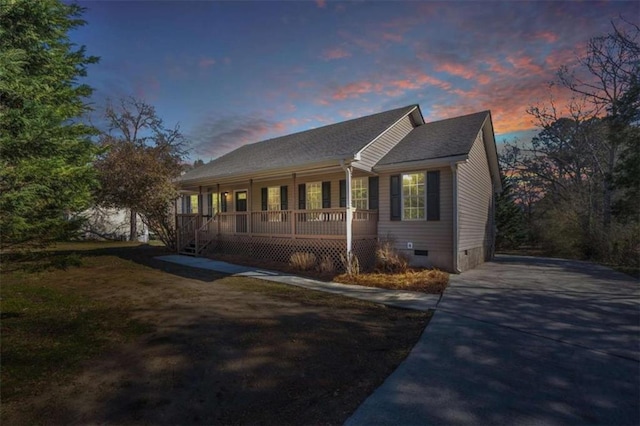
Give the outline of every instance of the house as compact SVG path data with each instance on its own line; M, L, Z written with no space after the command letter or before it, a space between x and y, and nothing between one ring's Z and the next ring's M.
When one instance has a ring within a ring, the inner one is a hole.
M86 240L113 240L130 241L130 222L131 216L130 211L126 209L106 208L94 206L81 213L81 215L84 220L81 237ZM136 215L137 233L136 239L138 242L149 243L150 233L148 228L139 215Z
M487 111L426 123L418 104L243 146L182 176L178 184L183 195L176 205L180 252L203 256L215 251L287 262L293 252L312 252L319 259L329 258L339 267L341 255L353 252L365 268L374 265L377 241L387 239L408 256L412 265L435 267L456 272L470 269L492 257L495 237L494 214L495 194L502 190L491 113Z

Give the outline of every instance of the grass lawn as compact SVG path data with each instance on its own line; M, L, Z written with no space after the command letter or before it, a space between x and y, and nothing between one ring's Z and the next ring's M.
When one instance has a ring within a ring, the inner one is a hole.
M162 247L139 246L128 243L73 243L61 245L36 256L3 255L0 300L2 344L1 395L2 421L7 424L69 423L274 424L341 424L406 356L429 320L429 315L385 307L361 301L243 277L230 277L155 260L155 256L165 254Z

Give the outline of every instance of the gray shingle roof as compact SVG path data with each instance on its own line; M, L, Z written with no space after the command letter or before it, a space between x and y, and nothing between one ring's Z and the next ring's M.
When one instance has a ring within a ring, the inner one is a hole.
M183 175L179 181L196 181L202 179L212 179L235 175L240 175L292 166L309 164L352 157L386 129L414 109L416 104L322 127L243 146Z
M377 165L387 165L411 161L416 161L468 154L475 139L490 113L488 110L476 113L428 123L415 128L378 162Z

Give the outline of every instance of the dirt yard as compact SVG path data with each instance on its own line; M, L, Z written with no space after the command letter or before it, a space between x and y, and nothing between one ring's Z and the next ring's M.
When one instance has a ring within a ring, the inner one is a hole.
M34 274L3 273L3 285L20 285L20 280L42 280L41 285L84 295L101 302L126 307L127 317L149 325L152 330L129 342L114 345L97 356L82 363L62 380L43 380L29 396L3 401L3 424L309 424L342 424L357 407L395 368L406 356L428 322L428 315L384 307L360 301L247 278L225 276L155 260L154 256L163 254L163 248L141 246L79 251L83 266Z

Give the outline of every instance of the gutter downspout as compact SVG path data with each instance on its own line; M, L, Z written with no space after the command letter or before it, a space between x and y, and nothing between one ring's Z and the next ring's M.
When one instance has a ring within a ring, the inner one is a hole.
M458 203L458 164L467 162L465 161L461 161L459 162L454 162L450 163L452 174L452 189L453 195L452 203L453 227L453 272L458 274L462 272L459 268L458 261L459 232L458 225L459 220Z
M345 172L346 182L346 249L347 261L350 265L351 262L352 246L352 221L353 217L352 204L351 190L352 168L350 165L346 167L344 160L340 160L340 165Z

